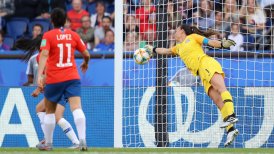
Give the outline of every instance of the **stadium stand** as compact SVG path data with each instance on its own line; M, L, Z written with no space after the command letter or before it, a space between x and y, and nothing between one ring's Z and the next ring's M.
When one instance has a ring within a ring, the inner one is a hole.
M26 32L29 21L29 19L27 18L13 18L8 21L7 22L6 27L7 25L7 34L11 36L16 40L19 36L20 37Z
M50 29L51 28L51 24L49 20L45 19L36 19L32 20L30 23L29 21L28 28L28 33L31 34L32 33L32 29L35 24L39 24L43 26L43 33L44 33Z
M9 36L5 36L4 39L3 43L9 46L10 48L13 47L14 43L14 41L13 37Z

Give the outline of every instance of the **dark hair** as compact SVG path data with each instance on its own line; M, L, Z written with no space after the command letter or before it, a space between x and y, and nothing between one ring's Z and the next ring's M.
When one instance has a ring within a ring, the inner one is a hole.
M211 9L207 9L206 11L211 10L212 10L212 9L212 5L211 1L207 0L200 0L199 2L199 6L198 13L201 15L199 16L205 17L209 15L210 14L208 14L201 9L201 3L204 1L206 1L209 6L209 8L211 8Z
M54 8L52 11L51 16L51 20L55 28L58 28L63 27L66 22L67 17L66 13L63 9L59 8Z
M110 22L112 22L112 18L111 20L110 16L104 16L103 15L102 20L105 19L109 19Z
M186 35L194 34L198 34L206 37L210 37L210 36L218 34L218 33L212 30L204 31L201 30L194 26L191 26L183 24L179 27L185 31Z
M2 37L3 39L4 37L4 31L2 30L0 30L0 34Z
M41 29L41 33L43 30L43 26L40 24L36 23L32 28L34 29L34 27L40 27Z
M221 10L216 10L215 13L216 16L218 13L224 14L223 13Z
M66 20L67 22L68 20L71 24L71 19L67 17Z
M105 36L108 32L112 32L114 36L114 32L110 29L109 29L105 31Z
M232 23L231 25L231 29L234 25L235 26L239 27L239 24L237 23Z
M96 2L96 7L99 5L101 5L105 7L105 4L103 0L100 0Z
M36 37L37 38L32 39L21 37L23 38L18 39L15 43L15 44L13 48L22 50L27 53L23 56L23 61L28 62L32 55L37 51L39 51L40 45L42 40L42 36L44 35L40 34Z

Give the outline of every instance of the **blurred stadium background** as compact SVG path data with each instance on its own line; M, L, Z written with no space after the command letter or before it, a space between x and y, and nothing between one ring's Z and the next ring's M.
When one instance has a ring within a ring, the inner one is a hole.
M0 20L1 24L0 41L0 153L36 153L38 150L26 147L34 147L43 136L35 110L35 106L43 96L33 99L30 95L35 86L28 81L27 64L21 60L24 52L13 48L15 42L22 37L35 38L37 34L45 32L53 28L50 22L50 11L57 6L66 10L68 15L66 27L76 31L84 41L91 54L90 68L86 74L81 74L83 108L87 118L87 143L93 153L119 153L124 152L141 153L273 153L274 142L273 125L274 127L273 108L274 65L272 58L274 48L273 27L274 17L273 0L217 0L213 1L198 0L83 0L1 0L0 5ZM236 126L240 130L240 134L230 149L222 149L225 136L224 131L218 128L219 117L217 109L205 94L198 78L193 78L185 68L184 64L176 57L155 56L148 64L140 66L134 63L131 58L133 51L148 44L158 46L169 47L175 44L174 37L175 27L182 22L195 25L202 29L212 29L220 33L211 39L231 38L236 40L238 46L234 47L229 50L205 48L206 53L216 58L222 65L226 74L225 84L230 87L240 121ZM64 148L71 144L60 128L56 127L54 135L54 146L62 149L56 149L58 153L66 153L71 151ZM70 112L66 109L65 116L74 127L73 119ZM80 56L76 54L78 66L81 61ZM152 147L177 147L156 149ZM256 149L242 149L244 148L258 148Z

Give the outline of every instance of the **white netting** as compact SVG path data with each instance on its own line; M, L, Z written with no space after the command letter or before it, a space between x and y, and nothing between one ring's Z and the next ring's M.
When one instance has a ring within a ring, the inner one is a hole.
M272 115L274 108L271 102L274 98L273 79L273 71L274 65L272 60L273 42L273 30L272 26L273 20L272 5L265 6L265 1L246 0L242 1L236 0L219 0L215 1L203 0L198 1L188 0L124 0L124 34L124 51L126 54L123 61L124 66L123 71L123 147L155 147L155 135L154 131L155 117L155 104L157 71L167 70L167 76L168 84L166 99L167 97L167 127L169 135L169 147L222 147L226 138L225 130L218 128L222 118L216 106L206 94L200 82L199 78L193 77L187 69L179 57L163 57L167 62L167 68L157 68L157 62L156 58L161 56L156 55L148 64L142 65L135 64L130 55L135 49L144 47L147 44L158 46L160 42L167 39L169 43L166 47L170 47L175 45L174 35L177 25L182 23L191 25L195 25L201 29L206 30L212 29L220 33L214 36L209 39L221 39L225 37L236 41L237 45L229 50L221 49L215 49L205 46L204 51L209 55L213 57L220 62L226 75L225 82L234 99L235 111L240 121L236 125L240 133L233 144L232 147L274 147L274 138L273 131L274 119ZM169 23L160 32L157 27L160 16L164 16L164 13L158 15L157 10L161 6L167 7L167 20L161 23ZM159 34L164 35L162 40L156 39ZM166 79L164 76L158 78ZM266 4L272 4L271 1ZM159 85L164 87L167 85Z

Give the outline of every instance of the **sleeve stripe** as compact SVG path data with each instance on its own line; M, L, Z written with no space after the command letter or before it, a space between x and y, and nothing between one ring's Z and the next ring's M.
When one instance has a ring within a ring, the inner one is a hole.
M208 38L204 38L203 40L203 44L206 45L208 45L209 39Z

